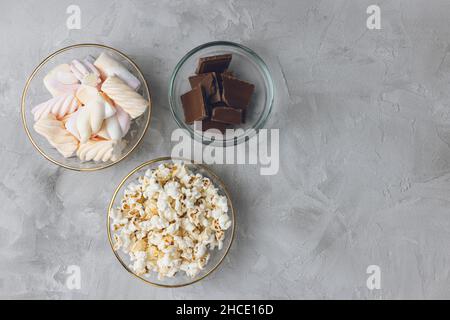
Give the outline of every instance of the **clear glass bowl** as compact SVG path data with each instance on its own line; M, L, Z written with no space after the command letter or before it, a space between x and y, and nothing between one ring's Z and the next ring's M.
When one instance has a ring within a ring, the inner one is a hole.
M116 189L109 204L107 215L107 230L109 242L115 255L124 268L133 275L149 284L161 287L180 287L192 284L201 280L217 269L224 259L228 252L233 242L235 231L235 214L230 195L225 186L222 180L207 167L203 165L197 164L185 159L177 159L169 157L163 157L148 161L140 165L129 173L120 183ZM157 273L153 272L142 276L135 274L129 267L130 262L129 255L120 250L116 251L113 248L113 239L114 231L111 227L109 213L112 209L120 206L122 197L127 186L132 182L137 182L138 177L144 175L146 170L156 168L163 163L170 163L173 161L183 161L194 174L198 173L210 179L211 181L218 189L219 194L227 197L229 210L229 215L233 225L225 232L222 250L215 249L209 251L210 255L209 261L204 269L202 270L193 278L188 277L184 272L179 272L172 278L168 278L158 279Z
M144 136L150 122L151 114L151 100L149 88L145 79L142 73L136 64L124 54L113 48L104 45L96 44L78 44L63 48L55 52L41 62L36 68L30 76L27 81L23 92L21 110L23 123L26 133L34 147L48 160L64 168L81 171L92 171L102 169L115 164L127 157L137 146ZM44 86L43 79L48 72L58 65L64 63L69 63L74 59L81 59L88 55L95 57L99 56L103 52L107 52L117 60L126 66L141 82L141 86L138 92L147 100L149 101L150 105L142 116L136 119L132 120L130 129L124 139L127 143L121 157L115 161L101 162L96 162L92 161L84 162L80 161L77 157L65 158L54 148L50 144L46 139L35 131L33 127L34 123L34 118L31 112L32 108L38 104L50 99L51 95Z
M214 146L228 146L238 144L247 140L255 134L257 130L263 127L271 111L274 97L274 88L272 79L269 70L263 60L254 52L250 49L242 45L231 42L223 41L216 41L207 43L196 47L185 55L176 66L171 77L169 85L169 101L172 113L175 120L180 127L187 130L192 137L205 144L210 144ZM233 72L236 77L243 80L255 84L255 89L248 110L245 123L234 127L243 129L242 132L236 134L230 137L223 136L218 138L203 134L198 130L194 130L193 125L187 125L184 120L184 115L182 106L180 96L191 89L188 78L195 73L197 63L199 58L213 55L229 54L233 54L229 70Z

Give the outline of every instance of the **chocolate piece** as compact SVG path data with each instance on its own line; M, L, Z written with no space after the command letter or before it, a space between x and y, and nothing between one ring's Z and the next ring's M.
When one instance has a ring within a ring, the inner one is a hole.
M202 86L198 86L186 93L181 96L181 99L185 117L185 121L187 124L191 124L195 121L199 121L205 119L207 116L204 93Z
M222 73L213 72L216 80L216 90L215 94L211 95L210 98L210 102L213 104L222 103L222 93L223 89L222 84L222 75L234 76L232 75L234 74L230 71L226 71ZM225 106L227 105L223 103L224 107Z
M222 76L234 77L233 72L228 70L221 73L216 72L214 73L220 85L221 85L222 81Z
M220 96L222 93L223 88L222 83L222 76L228 76L233 77L233 72L230 71L226 71L222 73L214 73L217 80L218 88L219 86ZM219 101L221 100L221 96L216 100Z
M198 84L202 86L204 90L205 94L208 98L216 93L217 89L216 80L214 74L215 73L207 73L209 74L205 74L205 75ZM193 80L194 83L198 81L199 80Z
M232 71L226 70L228 71L225 71L222 73L223 75L233 77L234 75Z
M227 124L220 122L213 121L206 119L202 121L202 131L204 131L212 129L216 129L220 131L223 134L228 126Z
M207 73L193 76L189 77L189 81L191 85L191 89L199 85L203 87L205 94L210 103L214 103L221 100L221 94L215 73Z
M197 75L194 75L189 77L189 82L191 86L191 89L193 89L198 85L199 85L204 78L208 76L208 74L201 74Z
M200 74L191 76L189 77L189 81L192 89L194 88L201 83L203 79L210 77L208 76L213 75L214 77L214 73L203 73L205 74Z
M219 80L218 74L216 73L214 73L215 85L215 92L209 98L209 100L211 104L215 104L221 102L222 100L222 91L221 86Z
M196 71L197 74L200 74L212 72L216 72L221 73L225 71L228 67L230 63L232 58L232 54L222 54L224 55L219 55L199 58L198 65Z
M227 71L229 70L225 71L220 75L223 76L221 75L225 76L234 77L234 75L232 71Z
M249 105L251 97L255 88L254 85L236 78L225 75L222 75L222 87L223 85L222 99L228 106L232 106L238 108L245 109Z
M242 120L242 110L240 109L229 107L217 107L213 109L212 114L211 120L214 121L230 124L240 124Z
M226 105L223 101L219 101L211 104L212 108L219 107L228 107L227 104Z

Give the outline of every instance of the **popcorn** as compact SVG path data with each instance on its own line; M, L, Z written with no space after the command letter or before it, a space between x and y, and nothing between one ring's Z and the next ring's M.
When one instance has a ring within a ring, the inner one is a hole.
M228 215L226 214L222 214L219 218L218 220L219 224L221 230L227 230L231 225L231 221Z
M170 181L166 183L164 187L164 190L167 195L168 196L174 199L178 198L180 196L179 187L179 183L174 181Z
M109 211L111 227L113 231L113 250L120 250L130 255L130 268L135 274L145 276L152 272L158 272L158 278L173 277L179 272L183 272L190 277L195 277L208 263L210 256L210 251L216 248L222 250L225 231L231 227L232 222L228 214L228 199L224 196L220 195L210 179L199 174L194 174L182 163L160 164L156 169L150 170L126 187L120 206Z
M144 275L142 274L146 273L146 267L145 263L146 259L146 253L141 251L133 255L132 261L133 259L134 261L134 263L130 266L137 275Z

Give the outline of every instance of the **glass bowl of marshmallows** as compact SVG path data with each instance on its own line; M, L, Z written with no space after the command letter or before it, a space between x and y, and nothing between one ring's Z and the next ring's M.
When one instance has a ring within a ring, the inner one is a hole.
M134 62L124 54L113 48L98 44L77 44L56 51L39 64L28 79L23 93L21 111L25 130L34 147L48 160L67 169L82 171L92 171L108 167L127 157L137 146L144 136L150 122L151 112L151 100L148 86L142 73Z
M229 194L223 182L206 166L195 164L188 160L166 157L152 160L137 167L123 179L113 194L108 210L107 228L109 241L116 257L128 272L150 284L162 287L179 287L188 285L201 280L218 268L230 249L235 234L235 214Z

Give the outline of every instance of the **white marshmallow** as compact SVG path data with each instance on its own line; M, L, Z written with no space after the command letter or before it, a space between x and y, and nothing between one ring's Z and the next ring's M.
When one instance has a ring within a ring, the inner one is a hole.
M69 65L67 64L62 64L57 66L48 73L43 79L44 85L47 89L54 97L65 94L70 94L74 92L79 86L79 82L75 75L73 74Z
M141 84L138 78L131 73L126 67L117 61L107 53L103 52L100 55L94 63L94 66L98 68L104 75L106 79L106 77L116 76L123 80L126 84L134 90L138 90Z
M69 132L65 130L62 121L57 120L53 114L48 114L40 118L34 125L34 129L40 134L45 137L52 146L60 153L66 158L71 157L74 153L78 147L78 141Z

